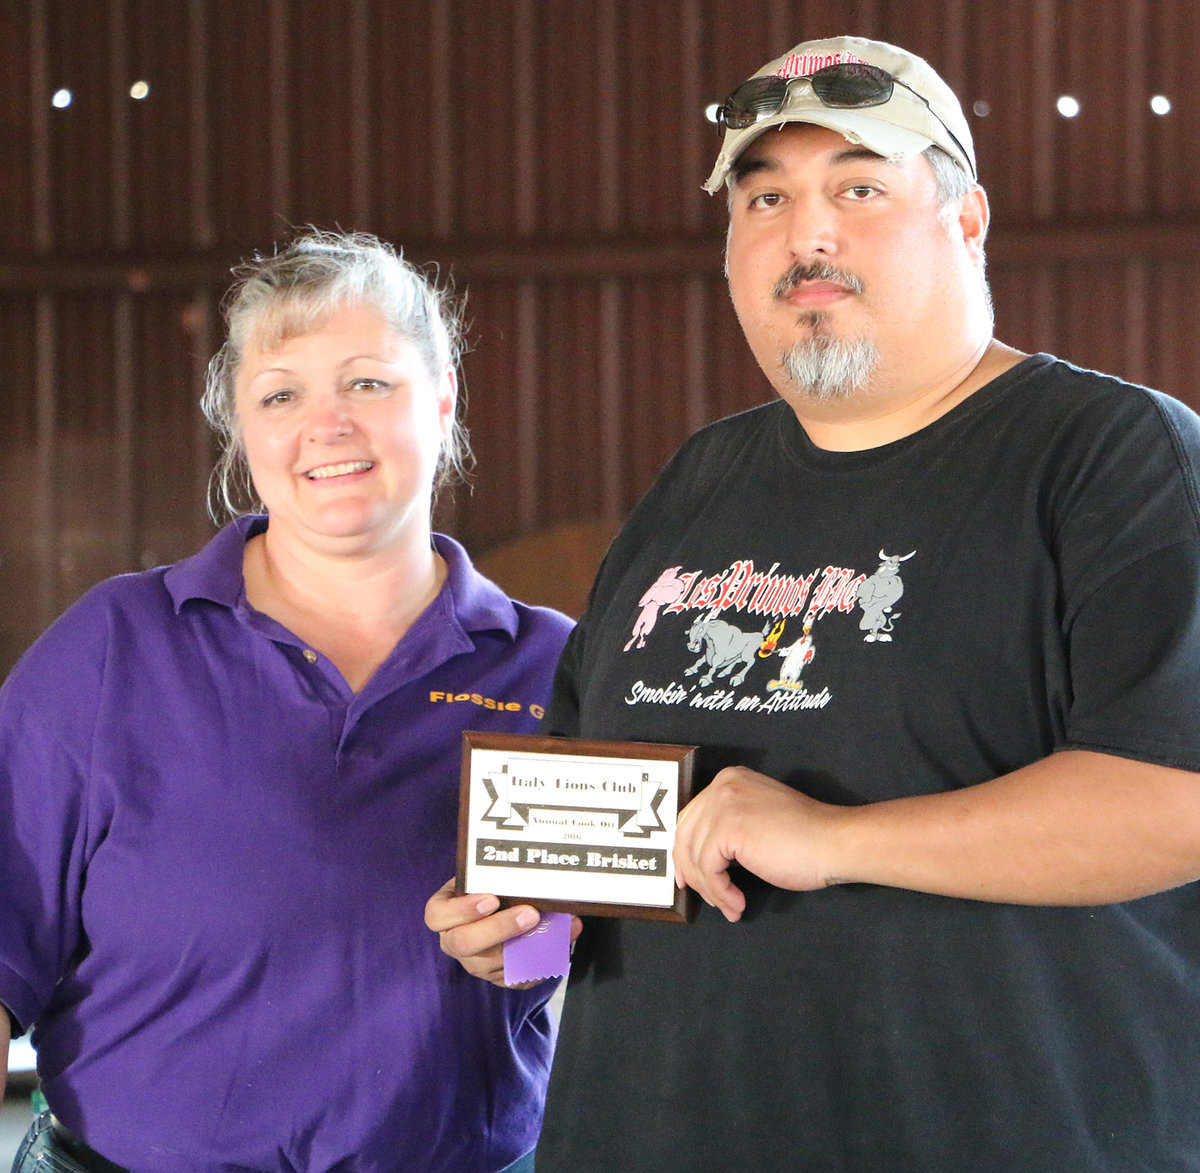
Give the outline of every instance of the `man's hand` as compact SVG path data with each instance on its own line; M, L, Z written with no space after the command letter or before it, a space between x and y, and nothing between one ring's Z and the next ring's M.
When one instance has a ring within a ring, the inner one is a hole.
M822 868L821 835L838 818L840 809L817 801L773 779L743 767L730 767L719 772L710 784L685 807L680 816L674 851L676 882L691 888L732 922L739 920L745 908L745 896L728 877L729 864L735 861L770 884L792 890L816 890L836 881Z
M959 898L1034 905L1085 905L1124 902L1200 879L1200 774L1092 751L1064 750L990 781L942 792L847 806L826 805L741 766L725 769L681 812L675 850L676 877L734 922L745 909L745 897L726 874L732 860L776 887L799 891L857 881Z
M504 980L503 945L506 940L519 936L537 924L541 915L530 906L524 905L502 910L495 895L470 894L458 896L454 894L455 881L451 879L428 900L425 911L425 922L428 928L438 934L442 951L459 962L468 973L501 987L509 989ZM578 937L583 924L578 917L572 917L571 941Z

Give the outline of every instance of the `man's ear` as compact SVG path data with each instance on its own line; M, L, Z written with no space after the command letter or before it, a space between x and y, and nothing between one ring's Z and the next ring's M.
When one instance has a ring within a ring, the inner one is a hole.
M957 223L969 255L974 262L982 268L984 261L984 244L990 219L989 207L985 191L981 186L976 185L965 194L958 210Z

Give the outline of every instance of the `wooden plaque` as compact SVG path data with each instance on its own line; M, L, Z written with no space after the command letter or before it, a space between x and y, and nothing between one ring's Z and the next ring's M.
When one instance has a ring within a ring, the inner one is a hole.
M457 892L495 893L504 906L527 903L543 911L678 921L690 920L694 893L676 888L671 855L679 811L691 796L696 747L639 742L602 741L466 731L463 736L457 869Z

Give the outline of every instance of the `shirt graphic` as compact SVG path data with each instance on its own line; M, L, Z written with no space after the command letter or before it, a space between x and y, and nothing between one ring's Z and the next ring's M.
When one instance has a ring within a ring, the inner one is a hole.
M879 564L870 574L834 564L802 574L780 573L779 562L766 571L756 569L752 559L741 559L712 574L675 565L664 569L640 597L624 652L635 655L650 646L654 653L649 662L672 673L668 679L635 681L624 699L627 704L688 704L694 707L764 713L824 708L833 696L819 680L818 625L823 646L851 637L852 628L844 620L858 616L856 639L869 643L891 643L901 612L895 609L905 590L900 568L917 553L889 554L886 547L879 549ZM689 625L658 624L661 617L694 613ZM682 630L685 648L677 648Z

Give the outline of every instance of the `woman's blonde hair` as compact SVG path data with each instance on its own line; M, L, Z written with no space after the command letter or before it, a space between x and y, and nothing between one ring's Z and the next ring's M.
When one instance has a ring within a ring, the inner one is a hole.
M345 305L366 306L378 312L398 334L417 347L431 375L439 378L448 368L457 374L463 348L460 303L385 242L367 233L345 233L308 229L269 256L257 255L234 270L236 280L221 303L227 326L227 339L209 363L201 409L220 440L221 451L210 482L210 511L216 520L222 512L232 516L263 508L252 483L236 409L235 383L249 343L268 350L317 328L335 311ZM465 477L471 462L467 433L461 419L463 398L460 394L452 429L441 450L434 485L435 493L449 483Z

